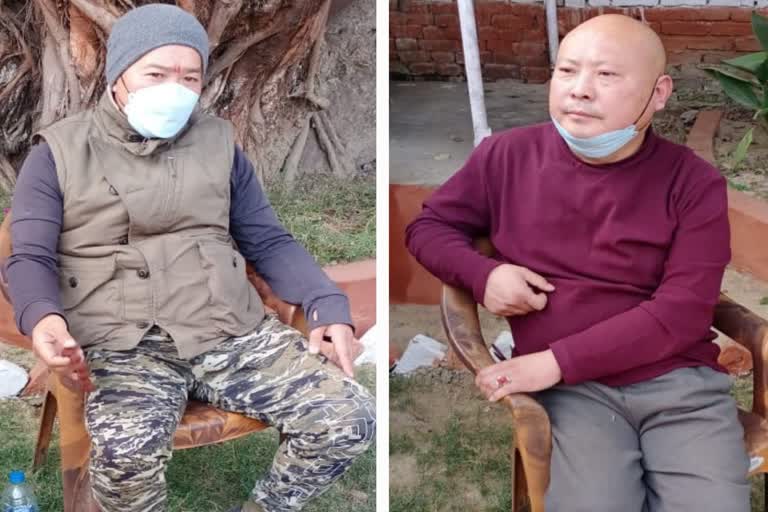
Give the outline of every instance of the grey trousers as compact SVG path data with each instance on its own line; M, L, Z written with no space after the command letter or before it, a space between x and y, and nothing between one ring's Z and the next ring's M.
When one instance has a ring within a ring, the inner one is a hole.
M736 403L729 394L730 377L706 367L679 369L645 382L615 388L592 382L575 385L560 385L539 393L537 397L549 414L552 423L553 441L550 484L546 496L546 512L749 512L750 490L747 477L749 462L743 440L743 430L738 420Z

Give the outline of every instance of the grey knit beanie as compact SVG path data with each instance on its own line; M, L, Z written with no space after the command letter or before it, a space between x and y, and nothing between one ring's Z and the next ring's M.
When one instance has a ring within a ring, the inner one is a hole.
M113 26L107 42L106 71L107 84L111 86L125 70L147 53L162 46L174 44L188 46L196 50L201 57L204 76L207 68L209 47L207 32L195 16L176 6L164 4L149 4L129 11L117 20Z

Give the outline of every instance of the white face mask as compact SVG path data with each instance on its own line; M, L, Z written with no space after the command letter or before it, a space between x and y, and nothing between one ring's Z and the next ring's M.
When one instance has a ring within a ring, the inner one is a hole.
M655 91L657 79L654 84L654 88L645 106L635 121L629 126L625 128L611 131L591 137L583 138L574 136L563 127L552 117L550 117L555 127L572 151L587 158L598 159L604 158L617 152L632 140L639 132L636 125L648 107Z
M174 136L185 126L199 99L199 95L187 88L175 82L168 82L162 84L143 88L136 91L128 93L128 101L124 108L125 113L131 126L144 137L151 138L169 138Z

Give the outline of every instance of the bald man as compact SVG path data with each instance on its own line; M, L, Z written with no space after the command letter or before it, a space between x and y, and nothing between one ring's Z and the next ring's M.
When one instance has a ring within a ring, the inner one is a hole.
M484 139L467 161L425 204L422 214L407 228L407 245L414 256L443 282L470 289L476 300L494 313L506 316L516 341L516 357L481 370L475 382L491 401L515 392L534 392L551 417L553 437L550 484L546 497L546 512L743 512L749 510L748 461L735 403L729 394L730 379L717 362L718 350L711 327L723 274L730 257L725 181L718 171L687 148L658 137L650 127L654 113L663 109L672 91L672 79L665 73L665 50L657 35L645 25L620 15L604 15L583 23L563 39L549 89L551 122L508 130ZM488 235L498 253L491 259L473 249L472 240Z

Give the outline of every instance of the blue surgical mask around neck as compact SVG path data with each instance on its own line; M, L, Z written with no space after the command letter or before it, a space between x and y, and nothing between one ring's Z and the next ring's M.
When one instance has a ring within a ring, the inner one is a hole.
M125 106L124 111L131 126L141 135L148 138L169 138L175 136L185 125L189 119L199 99L199 95L174 81L161 84L147 87L128 93L128 100Z
M555 127L560 135L565 141L572 151L582 156L593 159L599 159L607 157L617 152L627 144L639 133L636 124L642 116L648 107L655 91L656 81L653 90L645 106L634 123L625 128L611 131L591 137L583 138L577 137L571 134L552 117L550 117Z

